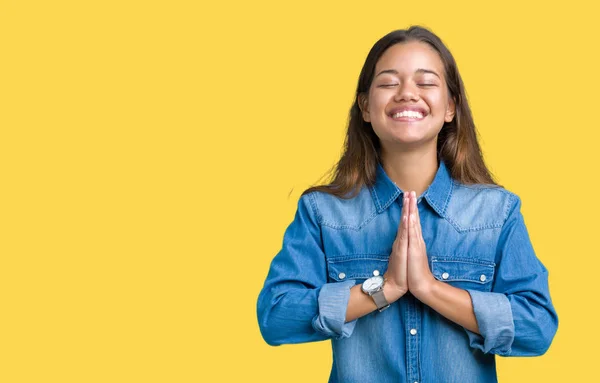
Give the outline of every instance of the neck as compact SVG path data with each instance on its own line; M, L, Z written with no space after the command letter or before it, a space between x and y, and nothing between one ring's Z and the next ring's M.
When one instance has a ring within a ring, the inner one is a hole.
M398 152L390 151L386 151L382 149L382 165L386 173L395 184L404 192L415 191L418 198L426 190L433 181L437 172L439 166L436 149L423 152L411 151Z

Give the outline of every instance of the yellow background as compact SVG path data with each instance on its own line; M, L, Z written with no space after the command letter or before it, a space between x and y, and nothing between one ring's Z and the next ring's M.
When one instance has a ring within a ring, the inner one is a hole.
M305 1L301 2L93 1L0 1L0 382L204 382L213 381L326 382L331 362L329 342L271 347L261 340L254 307L272 258L280 248L284 230L292 220L300 193L320 178L338 159L359 72L370 47L387 32L419 23L439 34L454 54L465 83L487 163L499 182L522 197L524 215L538 256L550 271L551 294L560 317L559 329L549 353L539 358L497 358L501 382L590 381L597 370L598 329L596 325L598 258L598 93L600 87L597 10L588 2L497 2Z

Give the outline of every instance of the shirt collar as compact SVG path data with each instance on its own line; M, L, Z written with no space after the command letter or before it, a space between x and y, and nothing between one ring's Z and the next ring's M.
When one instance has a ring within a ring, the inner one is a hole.
M449 170L443 160L440 160L438 169L433 181L423 194L423 196L431 206L440 216L445 217L446 210L453 188L453 182ZM375 204L378 213L382 212L390 206L403 192L388 176L380 163L377 164L376 179L374 185L370 187L371 194Z

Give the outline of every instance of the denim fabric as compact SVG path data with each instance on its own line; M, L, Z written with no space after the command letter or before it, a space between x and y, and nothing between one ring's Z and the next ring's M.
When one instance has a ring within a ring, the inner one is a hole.
M264 285L258 297L257 312L260 330L267 344L273 345L332 340L333 363L329 382L398 382L443 383L496 382L495 356L534 356L543 354L549 348L558 326L558 318L549 295L548 272L534 252L520 208L521 200L517 195L501 187L486 185L465 185L453 180L444 162L440 161L434 181L417 200L431 271L436 279L469 292L481 335L472 332L440 315L408 293L383 312L375 311L354 321L344 323L351 287L372 276L374 271L385 272L401 216L403 191L395 185L379 164L375 185L363 187L359 195L349 201L321 192L311 192L300 197L294 219L285 231L282 248L273 259Z

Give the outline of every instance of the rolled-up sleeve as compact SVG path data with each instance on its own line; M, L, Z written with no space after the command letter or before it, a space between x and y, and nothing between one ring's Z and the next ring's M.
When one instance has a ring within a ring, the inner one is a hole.
M259 327L264 340L271 345L311 342L333 338L340 339L351 335L357 321L345 322L346 310L353 281L327 283L327 270L314 192L300 197L294 219L287 228L284 234L282 247L272 261L263 287L259 294L257 302L257 312Z
M521 200L517 195L511 194L511 204L508 210L508 214L500 235L497 250L497 266L491 293L474 290L467 290L471 297L476 318L481 335L465 329L468 335L471 347L479 349L485 353L492 353L504 356L535 356L544 354L550 346L558 327L558 318L550 297L548 281L548 271L536 256L521 211Z

